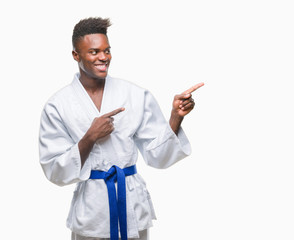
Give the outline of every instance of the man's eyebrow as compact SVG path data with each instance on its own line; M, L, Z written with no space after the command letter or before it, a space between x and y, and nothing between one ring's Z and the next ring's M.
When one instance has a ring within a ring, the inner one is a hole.
M96 50L100 51L102 49L98 48L89 48L89 50L93 50L98 51ZM104 49L105 50L110 49L112 47L109 46Z

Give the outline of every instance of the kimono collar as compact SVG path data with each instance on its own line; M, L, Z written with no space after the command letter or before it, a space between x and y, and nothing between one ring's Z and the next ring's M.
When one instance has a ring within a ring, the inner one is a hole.
M87 109L87 110L90 115L94 115L94 117L96 117L104 114L105 102L107 103L108 92L109 84L111 77L109 76L106 77L105 82L103 94L100 112L97 108L91 98L82 84L79 79L80 77L80 73L76 73L73 80L72 85L81 101L83 102L85 109Z

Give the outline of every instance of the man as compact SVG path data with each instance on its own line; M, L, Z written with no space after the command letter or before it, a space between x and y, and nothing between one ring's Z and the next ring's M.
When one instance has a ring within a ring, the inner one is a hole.
M151 200L144 181L137 172L135 164L137 160L137 149L139 149L146 163L154 168L166 168L190 154L190 144L181 127L182 119L194 108L194 102L190 94L204 84L198 84L181 94L175 96L169 124L165 120L155 99L148 91L126 81L111 77L107 74L111 59L110 46L107 35L107 29L110 25L109 19L91 18L82 20L75 26L72 39L73 43L72 57L77 61L79 68L79 73L75 75L73 82L58 92L48 100L42 112L40 130L40 162L47 178L54 183L61 186L77 182L66 226L72 230L72 239L79 240L85 239L98 240L104 238L109 238L117 240L120 236L122 240L134 238L148 239L148 228L152 226L152 220L155 216Z

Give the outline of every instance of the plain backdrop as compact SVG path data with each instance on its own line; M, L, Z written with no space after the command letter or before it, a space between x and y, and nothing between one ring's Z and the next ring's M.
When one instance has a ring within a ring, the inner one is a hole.
M40 113L47 99L58 90L71 82L74 74L79 70L71 55L71 36L74 25L81 19L92 16L109 17L114 25L108 29L113 58L110 69L110 75L126 79L151 91L159 103L165 116L169 118L173 96L202 81L206 85L193 94L196 104L195 108L183 122L183 127L192 145L193 154L165 171L147 167L140 156L138 163L139 172L144 177L153 200L158 219L151 230L151 240L167 239L224 240L294 239L294 194L293 190L294 176L294 155L293 151L294 137L293 90L294 70L294 13L293 1L279 0L253 0L235 1L231 0L175 1L156 0L60 1L15 0L1 2L0 11L1 83L0 92L1 122L0 126L1 140L1 196L0 200L1 226L1 239L70 239L70 232L65 225L74 186L59 187L46 180L38 161L38 137Z

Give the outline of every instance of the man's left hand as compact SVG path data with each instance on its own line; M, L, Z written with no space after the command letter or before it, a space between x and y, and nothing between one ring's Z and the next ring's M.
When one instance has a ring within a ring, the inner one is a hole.
M195 103L192 97L192 95L191 93L193 92L204 85L204 83L199 83L197 84L185 91L181 94L175 96L173 102L173 107L172 112L180 117L183 117L187 115L194 107Z

